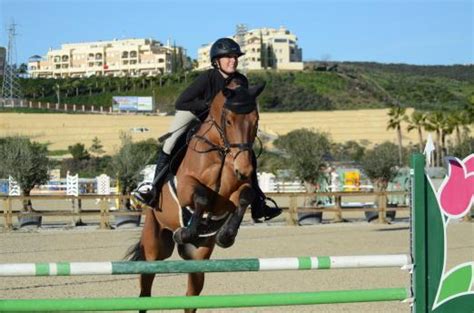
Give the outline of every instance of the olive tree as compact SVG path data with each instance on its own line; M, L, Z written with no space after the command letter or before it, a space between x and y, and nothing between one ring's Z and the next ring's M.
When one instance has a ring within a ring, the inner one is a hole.
M158 151L158 147L156 141L151 139L137 142L132 142L132 137L125 133L121 133L120 138L121 142L121 146L119 150L112 158L109 169L110 175L118 180L120 187L120 193L123 195L129 195L133 189L134 190L142 179L141 171L145 168L146 165L151 164L156 161L156 155ZM129 199L125 202L125 206L128 210L132 207Z
M331 144L328 133L319 132L309 129L298 129L276 139L274 143L275 147L284 151L284 162L287 168L291 169L294 175L303 181L307 183L313 184L317 183L320 178L323 174L321 170L326 164L326 157L330 154Z
M361 161L361 165L367 175L372 181L376 190L379 191L386 191L388 184L396 175L399 168L399 146L387 141L371 149L367 150L364 157Z
M35 142L31 142L28 138L19 136L0 138L0 177L5 177L12 176L18 183L22 191L24 196L29 196L32 189L37 185L46 183L49 179L48 171L49 167L48 151L46 145ZM26 211L32 211L31 200L25 200L22 208Z
M144 169L146 165L151 164L156 161L156 154L158 150L158 146L155 140L147 140L134 143L130 135L123 133L121 135L121 146L119 150L112 158L109 169L111 176L116 177L120 185L120 193L124 195L130 194L131 191L135 189L142 178L140 173ZM130 204L128 201L125 206L129 208Z

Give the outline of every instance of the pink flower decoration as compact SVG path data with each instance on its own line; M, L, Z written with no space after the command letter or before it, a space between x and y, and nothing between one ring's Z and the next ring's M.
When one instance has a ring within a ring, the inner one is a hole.
M465 215L470 210L474 197L474 153L464 160L462 162L456 158L449 158L448 161L449 162L448 175L443 182L438 193L440 206L444 213L451 218L459 218Z
M463 160L463 162L468 173L470 173L474 172L474 154L471 154L470 156Z

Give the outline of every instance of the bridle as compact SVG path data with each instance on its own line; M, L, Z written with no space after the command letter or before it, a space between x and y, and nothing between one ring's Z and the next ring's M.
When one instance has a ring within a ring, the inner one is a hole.
M210 148L203 150L198 150L190 146L195 152L202 153L206 153L216 151L221 155L221 158L225 159L227 155L231 155L235 161L239 154L245 151L250 151L252 150L255 139L250 142L234 143L230 143L227 136L226 123L227 114L230 110L223 107L222 110L220 120L220 125L212 116L206 121L203 123L209 123L210 125L209 129L203 135L199 135L195 134L190 137L188 141L188 146L191 139L196 139L204 142L210 146ZM222 142L217 144L208 139L206 135L213 127L216 129L219 135ZM232 152L231 148L238 148L238 152L234 155Z
M198 153L207 153L215 151L219 153L221 161L217 182L214 191L218 193L221 183L222 171L224 167L226 159L228 155L232 156L234 161L242 152L252 150L255 138L250 142L234 143L229 142L226 129L226 121L227 115L230 110L223 107L220 118L220 125L213 116L203 123L207 123L210 124L209 128L205 131L203 135L194 134L187 138L187 143L189 148ZM213 142L206 137L206 134L213 129L214 127L217 131L221 140L217 143ZM210 147L208 149L198 150L189 143L193 139L204 142ZM238 148L238 152L234 154L232 152L232 148Z

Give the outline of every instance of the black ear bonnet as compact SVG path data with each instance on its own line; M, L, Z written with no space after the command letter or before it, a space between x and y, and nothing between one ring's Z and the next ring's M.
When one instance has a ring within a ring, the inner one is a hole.
M249 89L243 87L239 87L235 89L231 89L225 88L223 89L223 93L226 98L224 105L224 109L225 108L235 113L240 114L247 114L253 111L257 108L256 100L254 96L250 95Z

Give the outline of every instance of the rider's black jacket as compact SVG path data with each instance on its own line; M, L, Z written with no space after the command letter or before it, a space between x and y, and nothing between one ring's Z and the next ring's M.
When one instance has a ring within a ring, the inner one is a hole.
M239 80L239 84L245 87L248 87L248 81L245 76L237 72L234 73L226 79L222 75L217 69L211 69L200 74L192 84L186 89L182 93L177 100L175 106L177 110L191 111L202 120L206 117L199 115L207 109L212 99L233 79Z

